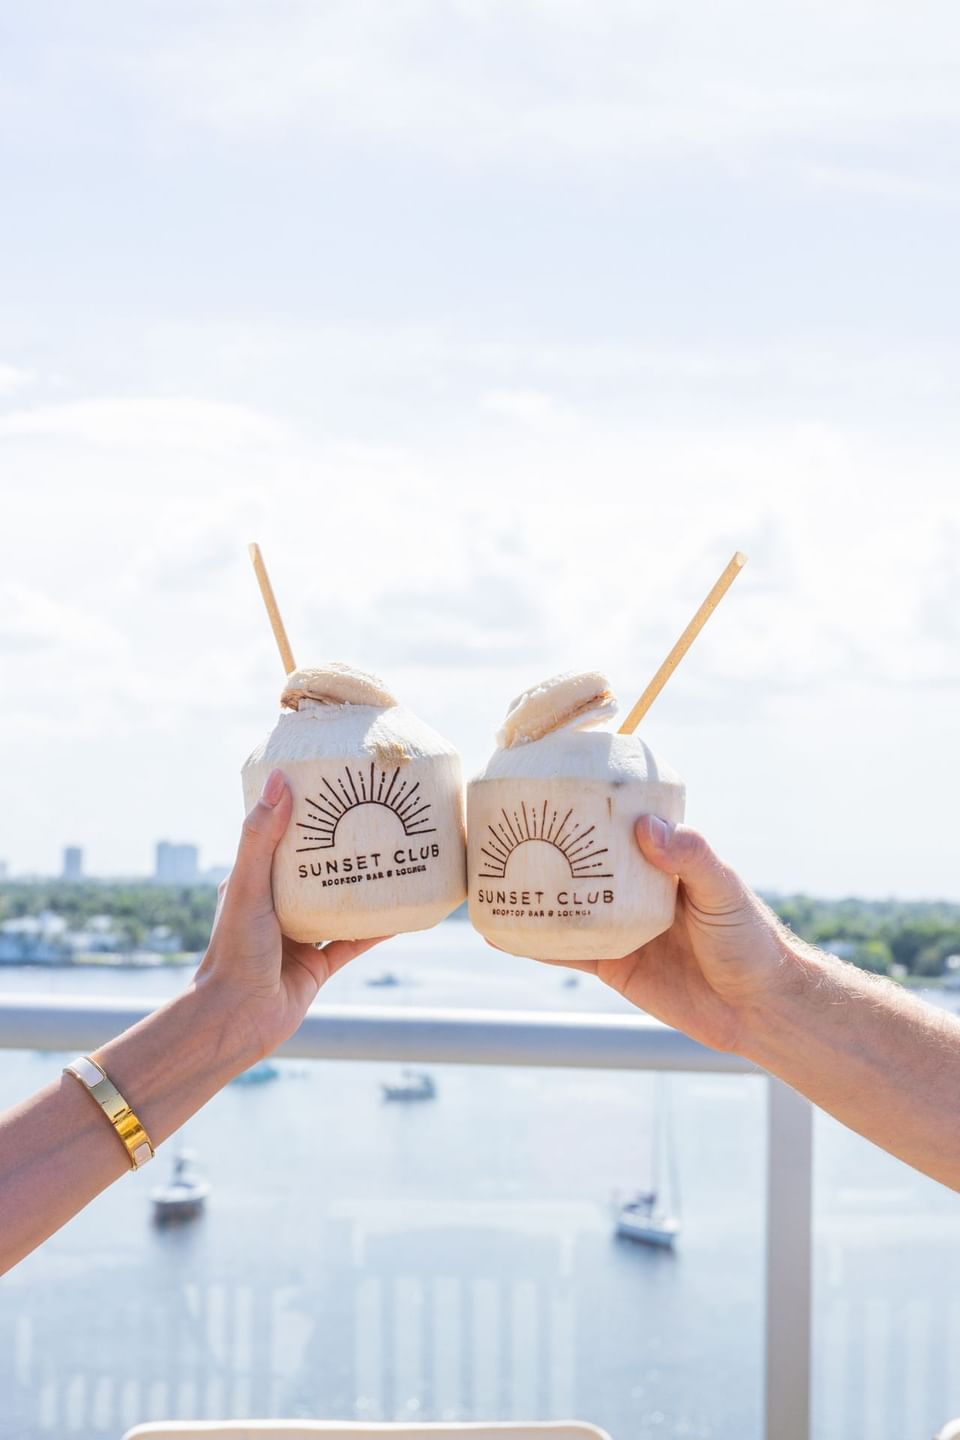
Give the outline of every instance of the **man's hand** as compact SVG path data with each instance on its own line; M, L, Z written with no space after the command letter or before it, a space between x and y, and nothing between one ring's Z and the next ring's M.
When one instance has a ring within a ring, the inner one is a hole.
M680 877L676 917L670 930L622 959L570 963L594 973L636 1005L712 1048L736 1051L783 1080L850 1127L923 1172L960 1191L960 1019L915 998L889 980L865 974L855 966L819 952L792 935L695 832L646 815L636 824L637 841L645 858L658 869Z
M700 833L686 827L673 827L654 816L643 816L636 825L637 843L648 862L666 873L676 874L680 881L675 922L667 932L620 959L571 963L594 974L639 1007L714 1049L741 1049L745 1021L777 989L789 983L797 960L788 943L787 934L773 913L719 860Z

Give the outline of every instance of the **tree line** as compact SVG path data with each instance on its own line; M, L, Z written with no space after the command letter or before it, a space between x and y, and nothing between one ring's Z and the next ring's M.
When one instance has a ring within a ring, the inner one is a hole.
M883 974L905 974L919 978L936 979L944 975L948 958L960 955L960 905L949 902L866 901L858 899L824 900L804 895L766 898L783 921L802 938L820 947L840 942L839 949L862 968Z
M826 900L804 895L766 897L772 908L798 936L818 946L836 945L846 958L875 973L935 979L944 975L949 957L960 955L960 904L945 902L870 901L858 899ZM51 911L62 916L71 930L81 930L96 915L110 915L132 949L137 947L151 928L165 924L180 936L185 951L203 951L208 940L216 906L216 890L211 886L164 886L151 883L70 883L51 881L0 883L0 921ZM465 906L455 916L466 919Z

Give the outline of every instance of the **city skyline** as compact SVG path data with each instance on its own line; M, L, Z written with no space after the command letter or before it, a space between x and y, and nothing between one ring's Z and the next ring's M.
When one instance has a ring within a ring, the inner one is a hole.
M48 872L21 869L7 857L0 858L0 883L47 882L58 879L67 884L86 883L148 882L173 885L217 885L230 868L220 862L200 866L201 847L189 842L173 842L159 840L154 843L154 863L150 871L110 872L92 871L86 867L86 852L83 846L71 845L62 847L62 861L58 869ZM180 853L169 860L162 860L159 852L164 848ZM165 864L171 873L164 873Z

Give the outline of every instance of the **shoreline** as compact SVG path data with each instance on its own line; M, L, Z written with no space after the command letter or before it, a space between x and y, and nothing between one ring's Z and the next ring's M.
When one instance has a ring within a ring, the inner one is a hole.
M113 955L84 955L77 958L49 960L25 957L16 959L0 959L0 970L25 968L45 970L96 969L136 970L172 968L186 968L197 965L201 957L200 952L183 952L173 955L160 956L145 952L142 957L138 954L121 956Z

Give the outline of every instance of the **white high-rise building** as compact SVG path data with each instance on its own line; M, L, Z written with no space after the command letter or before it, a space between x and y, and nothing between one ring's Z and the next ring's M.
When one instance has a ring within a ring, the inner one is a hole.
M198 884L198 847L191 844L183 844L159 841L156 848L155 882L159 884Z
M83 879L83 849L78 846L66 846L63 851L62 880L69 882L77 882Z

